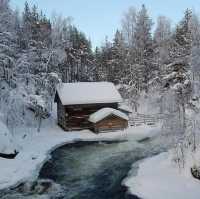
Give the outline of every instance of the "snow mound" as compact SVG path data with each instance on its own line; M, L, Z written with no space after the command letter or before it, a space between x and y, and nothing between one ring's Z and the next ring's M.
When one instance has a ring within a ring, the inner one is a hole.
M130 193L134 194L141 198L150 199L198 199L200 194L199 185L200 187L200 181L195 179L190 175L186 175L185 173L180 171L172 162L172 156L170 152L165 152L151 158L148 158L143 162L139 165L139 169L136 177L133 172L134 170L130 171L129 176L124 180L123 184L128 187Z

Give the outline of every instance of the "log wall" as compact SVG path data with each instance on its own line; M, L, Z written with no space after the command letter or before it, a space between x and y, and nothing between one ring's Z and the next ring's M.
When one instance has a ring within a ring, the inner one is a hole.
M65 108L62 104L59 98L57 100L57 115L58 125L60 126L65 130L67 129L66 122L66 115Z
M105 131L118 130L122 130L128 127L128 121L116 116L112 116L113 115L106 117L106 118L99 122L95 124L94 125L94 131L97 133Z
M108 107L116 109L118 108L118 103L97 104L93 104L75 105L71 105L63 106L59 98L59 96L56 100L57 104L57 113L58 123L64 130L68 131L75 130L90 129L94 129L94 127L92 123L88 121L90 114L91 114L103 108Z

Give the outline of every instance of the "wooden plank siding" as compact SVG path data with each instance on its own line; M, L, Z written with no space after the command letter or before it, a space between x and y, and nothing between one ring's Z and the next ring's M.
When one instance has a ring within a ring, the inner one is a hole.
M128 127L128 121L124 119L113 115L109 115L109 116L100 121L95 124L94 125L93 129L96 133L108 131L115 130L122 130Z

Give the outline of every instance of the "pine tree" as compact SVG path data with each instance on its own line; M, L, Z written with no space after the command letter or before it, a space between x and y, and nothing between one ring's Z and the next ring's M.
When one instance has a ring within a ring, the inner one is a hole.
M147 93L148 89L148 81L150 80L153 70L152 62L153 56L153 45L151 31L152 25L152 21L148 15L145 5L142 5L142 7L137 16L137 18L134 36L135 59L135 63L140 65L142 77L141 75L141 82L140 84L142 89L144 89Z
M111 50L111 54L112 54L110 62L111 62L110 67L110 81L115 82L113 83L118 84L123 81L122 80L125 70L125 62L124 64L125 58L125 52L126 52L124 40L121 31L120 33L118 29L115 34L114 41Z
M175 54L175 58L177 58L187 56L191 54L192 36L191 27L192 11L190 9L186 9L184 16L180 23L177 25L175 33L174 38L177 44L178 45L176 51L178 52Z

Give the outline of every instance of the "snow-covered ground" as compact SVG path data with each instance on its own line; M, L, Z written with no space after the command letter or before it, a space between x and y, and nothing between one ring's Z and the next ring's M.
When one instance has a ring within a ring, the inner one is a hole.
M50 152L56 148L67 143L70 143L78 141L95 141L129 139L141 140L142 139L153 136L160 131L160 126L154 127L144 126L128 128L127 130L107 133L97 134L92 133L88 130L76 132L65 132L60 128L56 125L56 121L52 119L49 124L42 128L40 133L35 131L29 134L25 137L21 136L18 136L18 141L20 152L14 160L9 160L0 158L0 190L12 186L14 186L23 181L30 180L37 178L40 169L44 163L49 157Z
M11 142L11 137L10 133L5 124L0 121L0 151L1 153L5 153L9 154L10 153L14 153L14 147Z
M192 177L187 166L186 165L187 171L186 169L180 170L172 161L172 152L162 153L161 154L145 160L139 165L139 169L137 175L133 174L133 170L129 172L129 176L124 180L123 184L127 186L129 190L129 192L140 197L144 199L196 199L200 198L200 181Z

